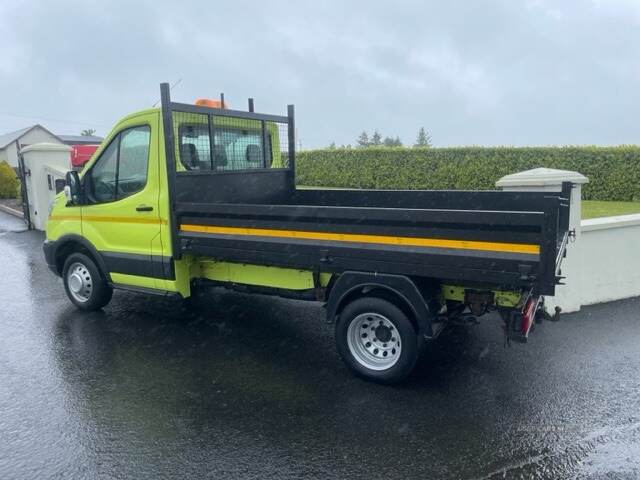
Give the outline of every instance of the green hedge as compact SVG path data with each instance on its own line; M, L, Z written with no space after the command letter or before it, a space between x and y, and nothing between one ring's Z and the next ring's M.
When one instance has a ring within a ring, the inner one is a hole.
M5 160L0 163L0 198L16 198L16 193L19 183L15 172L9 165Z
M297 184L302 185L324 187L395 189L494 189L495 181L505 175L539 167L546 167L580 172L589 178L589 183L583 188L583 198L589 200L614 200L623 201L640 200L640 146L618 146L614 147L508 147L398 148L381 147L314 150L299 152L297 158Z

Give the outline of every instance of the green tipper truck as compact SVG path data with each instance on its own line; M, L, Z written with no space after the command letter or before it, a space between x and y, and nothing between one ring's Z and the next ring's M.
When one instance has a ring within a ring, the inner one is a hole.
M295 187L294 108L290 105L286 116L254 113L252 100L248 112L226 109L224 104L201 100L195 105L172 102L167 84L161 84L161 107L128 115L117 124L81 174L67 173L65 192L57 197L50 213L44 250L48 266L62 278L69 299L81 310L98 310L109 303L114 288L187 298L196 289L208 284L323 302L329 321L335 323L337 349L355 373L380 382L396 382L411 373L423 343L433 340L449 321L499 311L508 340L526 341L533 321L541 315L543 295L553 295L560 278L560 265L570 233L568 229L570 183L559 192L327 190Z

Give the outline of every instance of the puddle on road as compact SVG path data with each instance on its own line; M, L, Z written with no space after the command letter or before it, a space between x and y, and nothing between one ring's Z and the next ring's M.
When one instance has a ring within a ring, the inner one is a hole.
M579 473L586 478L618 478L640 478L640 470L640 421L628 425L616 428L606 428L593 437L589 442L593 448L581 462Z
M602 428L589 433L575 443L564 446L558 444L555 449L546 453L535 455L493 471L473 480L495 480L505 478L545 479L558 478L597 479L605 478L636 479L640 477L640 422L635 421L629 424Z

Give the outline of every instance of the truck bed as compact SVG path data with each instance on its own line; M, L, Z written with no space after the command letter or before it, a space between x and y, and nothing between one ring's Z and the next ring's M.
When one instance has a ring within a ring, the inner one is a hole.
M469 284L483 284L507 288L531 288L538 295L553 295L559 280L559 267L568 237L570 183L564 184L561 192L335 190L295 188L295 133L293 107L289 105L287 117L173 103L166 88L163 92L162 104L168 179L173 256L200 255L224 261L288 267L324 272L362 271L406 275ZM234 171L218 166L216 143L224 142L223 132L231 128L261 129L260 154L264 161L262 167ZM208 141L198 145L201 162L189 163L180 159L184 145L174 138L186 127L198 131L198 142L208 134Z
M557 281L556 272L566 241L566 225L562 225L568 204L565 194L504 192L416 191L372 191L299 189L279 203L178 202L175 207L181 253L207 256L220 260L336 272L351 270L371 271L447 280L453 282L488 284L511 288L534 288L537 293L552 295ZM218 191L211 183L219 179L213 174L209 178L198 176L199 181L206 180L211 191ZM189 188L197 192L202 200L202 189Z

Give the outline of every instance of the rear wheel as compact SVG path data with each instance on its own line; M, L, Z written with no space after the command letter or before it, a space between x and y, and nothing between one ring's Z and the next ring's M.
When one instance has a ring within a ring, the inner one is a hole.
M93 260L86 255L81 253L73 253L66 260L64 264L62 277L67 295L72 302L81 310L90 311L98 310L108 304L112 297L113 290L103 278Z
M395 383L405 378L413 369L419 354L420 346L419 338L412 323L400 309L389 301L373 297L364 297L349 303L341 313L336 324L336 338L337 348L346 364L357 374L368 379L382 383Z

